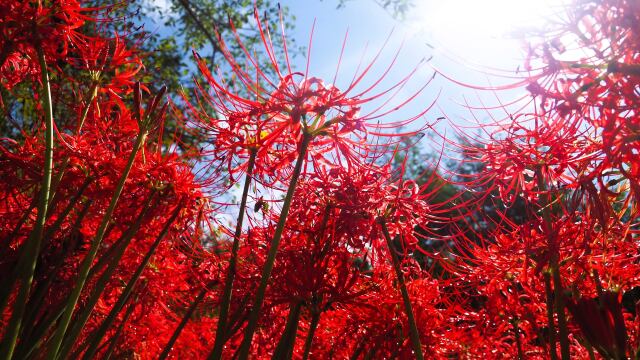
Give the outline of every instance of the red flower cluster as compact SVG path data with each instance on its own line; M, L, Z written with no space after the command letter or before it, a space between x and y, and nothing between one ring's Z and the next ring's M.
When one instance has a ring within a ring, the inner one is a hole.
M582 1L572 4L565 24L541 45L532 47L528 64L530 75L528 88L536 105L535 112L514 114L486 140L468 139L463 150L475 162L483 164L476 176L468 176L466 186L475 189L476 207L469 207L468 218L479 219L485 224L483 231L460 230L456 242L463 261L449 261L451 271L458 276L458 292L468 302L459 318L474 326L470 356L483 356L502 345L498 353L508 353L521 358L593 358L596 351L605 359L618 359L637 355L634 289L638 286L637 243L637 179L634 170L638 165L634 125L639 118L633 104L637 103L638 57L637 25L640 9L634 1ZM620 297L610 292L624 292L631 305L623 311ZM578 52L565 50L578 47L580 59L572 59Z
M563 29L530 51L528 89L537 105L534 111L515 113L485 139L463 139L464 166L472 171L445 179L434 168L407 180L406 163L397 165L407 137L429 127L413 124L426 110L407 120L387 121L391 114L420 95L427 84L405 99L394 99L416 71L386 88L381 85L395 61L376 80L366 83L379 54L344 87L292 69L282 34L283 62L266 24L255 10L254 18L262 44L261 57L234 38L245 57L235 59L222 36L217 39L232 76L228 79L195 55L204 81L196 79L196 91L177 100L168 115L162 88L157 94L135 80L144 62L127 35L107 32L108 8L90 8L77 1L28 2L10 1L0 5L0 83L7 91L28 89L34 102L35 126L19 128L20 138L2 138L0 147L0 273L0 358L200 358L351 359L552 358L637 358L639 336L638 175L639 6L631 0L577 1ZM198 148L169 151L160 141L165 116L172 116L204 141ZM573 41L589 56L573 60L562 44ZM237 211L229 206L228 190L243 185ZM420 128L401 135L392 132L405 124ZM238 216L235 222L220 221L231 213ZM196 151L202 162L189 163Z
M21 129L24 140L3 139L0 148L1 177L0 234L2 283L0 333L4 338L0 351L3 358L53 355L78 357L110 351L117 356L159 354L174 330L176 318L205 283L216 277L205 261L195 262L188 252L201 252L200 239L192 237L189 230L200 226L196 221L198 212L203 211L202 194L191 168L179 153L161 151L160 146L147 138L161 126L164 115L161 95L154 97L144 107L135 76L143 61L118 33L112 36L101 29L108 20L105 9L87 7L77 1L58 1L46 2L11 1L0 4L0 85L11 91L18 83L32 88L40 108L36 129ZM55 114L66 114L61 120L47 116L53 99L66 99L55 103ZM190 345L178 343L175 353L196 354ZM71 323L65 328L61 321L67 308L71 310ZM80 73L77 78L66 76L68 68ZM51 179L46 189L41 186L43 176ZM92 26L95 30L90 37L82 30ZM51 154L51 173L47 174L48 154ZM53 86L48 79L54 75L60 80ZM188 328L186 338L199 330ZM46 193L45 206L37 201ZM43 227L38 230L40 216L44 219ZM211 321L204 320L202 326L209 328ZM105 14L99 26L96 18ZM68 102L69 97L85 101ZM29 273L29 261L35 265ZM49 143L48 133L54 135Z

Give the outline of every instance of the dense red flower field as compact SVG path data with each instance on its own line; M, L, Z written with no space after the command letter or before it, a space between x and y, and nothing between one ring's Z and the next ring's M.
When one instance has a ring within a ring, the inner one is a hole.
M217 39L231 74L223 75L195 54L200 74L194 91L169 100L162 85L140 82L146 59L125 19L114 15L109 7L89 7L80 0L30 1L9 0L0 3L0 101L3 120L16 130L0 138L0 359L132 358L426 359L623 359L640 357L640 260L638 226L640 181L640 3L634 0L576 0L567 10L566 20L531 43L523 79L511 86L527 86L529 107L471 131L456 130L460 138L443 140L442 158L459 157L456 169L436 167L410 177L405 158L412 145L406 139L434 132L430 107L420 96L430 90L428 78L413 94L401 90L419 74L412 68L398 80L389 78L394 61L378 74L379 54L350 75L347 87L293 68L289 54L273 44L287 41L255 11L255 22L262 41L259 51L242 44L241 36ZM22 110L36 114L29 122L18 123L2 96L22 98ZM190 146L181 139L188 134L206 139L206 145ZM406 104L422 109L409 118L398 115ZM245 56L237 58L227 47L233 41ZM238 207L228 204L238 188ZM173 134L165 130L168 119L175 125ZM267 58L267 66L257 58L256 50Z

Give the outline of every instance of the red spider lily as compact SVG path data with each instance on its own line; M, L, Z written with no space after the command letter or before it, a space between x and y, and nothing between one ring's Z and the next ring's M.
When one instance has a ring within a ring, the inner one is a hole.
M396 188L388 186L389 167L370 166L366 168L320 168L301 179L285 227L282 248L276 260L272 285L268 287L262 326L269 326L274 311L286 314L280 310L281 304L290 305L289 317L296 307L302 307L302 317L295 320L302 328L308 320L308 326L316 327L326 311L344 304L358 303L366 293L375 289L375 284L366 279L366 269L357 264L367 263L375 258L369 252L380 253L372 266L384 261L380 246L382 237L376 219L387 210L390 217L405 210L399 204L409 205L409 199L399 202ZM264 259L259 255L268 244L273 229L252 227L246 246L254 249L251 256L241 249L240 254L251 257L251 261L243 264L239 270L237 283L240 288L235 290L234 298L250 298L252 293L251 285L256 279L246 279L244 273L262 266ZM252 353L261 354L281 338L270 331L259 331L257 342L252 348ZM392 211L387 200L396 204L398 213ZM232 317L240 315L241 309L231 311ZM307 336L315 334L315 329L307 329ZM417 218L421 214L411 213L411 219ZM310 351L310 347L305 346L302 353ZM233 338L228 346L235 347ZM415 207L406 210L417 211Z
M368 213L365 207L356 208L352 201L357 199L346 194L366 195L368 191L363 185L368 177L381 175L367 172L352 174L350 178L344 168L335 168L328 177L314 175L308 179L302 179L292 203L292 209L288 218L282 251L277 260L273 286L274 296L288 302L301 301L307 305L323 309L334 303L344 302L360 295L367 290L357 281L363 270L356 264L367 260L368 247L374 244L376 231L375 217ZM366 177L358 179L362 174ZM367 240L366 236L374 236Z
M372 166L352 168L334 167L329 168L319 167L308 178L302 180L298 194L294 201L291 217L293 224L308 224L307 218L315 219L314 223L319 225L328 210L330 215L327 223L331 233L324 236L331 236L331 241L338 246L347 246L361 252L371 245L375 249L379 248L380 234L376 222L376 217L385 210L384 198L388 195L385 191L390 174L389 166L379 167ZM299 231L309 232L312 228L299 228Z
M274 281L270 291L274 302L283 302L287 303L300 302L310 307L315 306L320 311L327 308L333 304L351 301L367 291L367 287L362 285L358 280L363 270L359 267L358 263L367 260L359 257L363 255L352 252L342 244L334 243L335 228L329 222L326 229L320 231L327 234L318 233L310 229L303 232L293 230L290 237L285 234L285 242L275 266Z
M27 77L36 77L40 70L35 66L33 61L31 61L26 57L17 52L13 52L12 54L8 55L3 65L0 66L0 70L2 74L2 84L6 89L10 90L17 84Z
M399 106L389 110L383 109L408 80L409 76L387 89L374 95L370 94L383 79L379 79L366 89L356 94L354 89L371 68L371 64L361 73L357 73L346 91L340 91L333 85L329 86L319 79L308 76L308 69L304 73L292 72L286 52L286 42L283 37L286 59L286 71L279 66L269 34L255 10L254 14L266 53L275 73L274 80L261 69L255 57L247 51L236 32L236 39L245 53L249 71L232 56L223 40L219 39L222 51L245 95L241 95L232 86L214 78L207 70L202 69L212 89L213 97L200 89L200 95L224 116L221 120L198 115L197 119L204 119L206 128L210 129L216 138L212 147L214 163L220 161L232 176L236 168L242 169L245 165L231 166L238 159L250 155L245 168L254 170L259 179L265 176L273 178L267 185L289 182L287 193L269 252L241 351L240 358L247 358L260 310L288 214L290 203L299 177L307 160L315 164L329 161L339 164L344 162L350 167L364 164L361 159L366 159L372 146L367 138L367 128L376 129L375 136L382 135L376 130L396 127L410 123L418 117L383 125L369 123L396 110ZM359 115L360 106L384 96L389 98L381 105L366 115ZM221 328L212 357L219 356L221 347ZM269 156L276 151L284 158L273 168L274 160ZM234 253L229 269L231 277L236 259ZM405 104L415 98L423 88L400 105ZM295 167L286 166L296 157ZM237 248L238 235L234 239L234 249ZM226 299L221 313L226 314ZM228 283L224 293L230 294ZM247 175L247 183L254 174Z
M384 77L377 80L363 91L356 90L370 70L380 54L361 72L354 75L354 79L344 92L335 87L335 81L330 85L318 78L308 76L308 72L293 72L285 50L287 63L282 67L276 58L271 36L256 11L254 15L263 41L264 50L276 75L271 76L258 65L258 60L243 45L236 33L236 39L247 57L242 62L232 57L223 38L219 39L223 53L233 72L235 81L230 84L211 74L204 63L200 60L200 69L211 88L210 93L200 88L199 94L200 104L199 108L192 107L196 124L208 130L215 139L215 145L205 151L215 160L225 157L226 169L233 174L244 166L236 157L246 159L250 148L255 148L258 154L256 163L258 174L273 175L274 171L281 171L296 158L298 147L305 133L312 138L308 151L310 161L361 162L371 147L369 134L382 135L383 130L410 124L424 114L426 110L407 120L381 124L377 121L380 117L389 115L420 94L426 84L413 95L392 109L386 109L387 104L395 97L395 93L407 83L413 73L390 87L372 94ZM361 109L365 104L387 97L382 105L362 116ZM208 116L205 105L209 105L217 112L216 117Z
M193 98L184 97L187 114L174 113L186 122L185 131L203 132L208 138L200 151L208 164L194 168L187 163L191 152L169 151L144 137L162 126L164 110L157 95L142 107L140 86L132 86L143 62L125 31L114 35L94 23L105 9L86 8L74 1L55 1L47 6L16 1L0 5L0 83L8 90L40 72L43 81L32 81L34 91L49 84L35 57L52 67L61 85L52 87L56 113L71 113L67 124L47 114L47 124L22 131L22 140L0 140L0 178L9 180L0 182L0 272L8 275L0 281L22 286L0 286L0 352L14 358L157 358L158 354L180 358L326 358L414 358L423 353L430 358L578 358L595 357L624 358L638 342L638 318L632 319L640 271L638 256L637 153L638 6L630 0L580 1L562 36L531 50L529 91L541 102L535 113L520 112L486 130L490 137L475 148L468 139L458 149L480 170L459 176L427 172L407 181L404 163L397 170L390 161L402 151L403 134L386 133L417 118L387 122L385 118L420 94L422 90L391 105L414 72L387 88L381 88L396 60L366 85L380 53L344 87L293 69L285 51L280 61L266 23L254 14L268 66L259 65L258 55L239 44L245 59L233 58L223 39L218 39L233 76L227 81L198 58L205 83L198 83ZM213 197L236 185L241 174L247 175L235 233L214 220ZM23 252L30 239L41 239L35 253L32 280L22 280ZM569 31L588 51L586 59L564 60L572 54L563 44ZM46 185L43 164L53 157L52 186ZM61 70L71 68L82 76L70 80ZM285 187L288 191L282 204L273 197ZM46 109L47 90L35 99ZM446 189L451 198L436 200ZM256 195L248 195L253 181Z
M75 33L86 21L93 21L91 14L95 9L81 6L81 2L74 0L55 1L51 6L46 6L39 2L35 3L27 1L16 1L4 2L0 7L0 28L2 28L2 40L0 40L0 67L4 70L2 74L10 74L10 68L4 66L6 61L12 57L14 64L19 59L36 59L34 44L42 44L46 60L53 64L59 59L65 59L69 48L69 44L73 41ZM39 67L35 61L30 61L31 66Z
M331 218L329 223L332 227L332 241L341 246L348 246L359 252L370 249L377 253L383 247L382 236L377 221L384 217L393 236L401 235L403 245L413 250L418 242L415 229L426 224L432 217L432 213L427 205L428 196L412 181L400 180L394 181L395 174L391 170L391 166L387 164L352 167L331 167L317 166L307 178L301 180L290 217L296 220L298 224L309 224L308 216L316 219L310 223L317 223L323 216L324 211L331 211ZM301 232L308 232L308 229L300 228Z
M385 358L413 358L412 348L408 338L408 325L399 294L393 283L395 281L392 270L386 266L382 266L372 271L370 281L377 284L376 288L354 303L328 311L319 325L319 335L314 344L312 351L313 356L318 357L336 356L351 358L363 358L369 356ZM407 283L412 299L418 299L415 307L417 322L420 326L421 342L426 349L425 354L430 354L432 358L439 358L440 344L447 339L437 337L442 329L440 312L436 307L439 300L439 293L436 283L424 278L418 278Z
M48 314L44 310L57 307L64 301L73 282L77 264L85 255L88 240L94 237L97 226L124 163L121 158L131 150L129 134L125 132L110 139L104 136L105 132L87 131L77 142L75 138L65 137L74 149L65 154L62 148L57 159L68 158L70 163L60 181L48 223L51 234L42 250L40 266L43 270L36 273L36 289L55 278L55 287L49 289L44 298L43 311L33 314L35 321L46 321ZM116 225L104 240L104 251L97 257L110 256L126 229L137 215L142 199L153 197L154 193L161 194L143 220L144 225L137 233L106 288L93 317L84 332L84 337L89 336L95 325L100 325L100 318L108 313L114 297L122 283L127 281L141 258L146 252L164 218L176 204L186 201L192 203L178 220L178 229L188 226L194 199L201 196L190 169L175 155L162 156L156 152L147 152L132 172L120 206L112 217ZM143 275L148 295L157 306L171 300L167 293L184 291L184 287L193 275L192 262L186 257L179 259L173 252L183 244L179 241L163 244L157 252L158 259L166 258L154 266L153 274L158 276ZM35 185L28 177L38 177L42 151L39 142L28 138L25 147L4 150L3 158L5 177L25 174L24 181L10 182L11 186L3 189L4 194L23 194ZM14 263L15 257L10 254L8 245L20 244L29 232L31 225L23 225L17 233L12 233L18 224L2 222L3 238L12 240L12 244L4 243L3 267ZM82 189L82 195L93 200L88 213L65 215L66 208L73 205L78 213L83 204L74 197ZM3 210L17 206L16 218L20 218L31 200L26 196L10 196L14 201L19 200L21 204L3 203ZM170 291L165 276L171 276L178 289ZM136 342L143 339L129 338L129 346L137 348ZM184 281L178 280L179 272L184 272ZM19 156L26 156L30 161L23 161ZM94 289L90 283L87 289L90 293ZM101 151L86 151L92 147ZM47 274L44 269L49 269L53 274ZM89 123L89 128L93 131L94 125ZM199 287L199 282L190 286Z
M97 80L97 72L121 83L101 84L115 95L107 98L86 97L89 103L95 100L98 111L90 112L88 104L81 104L87 111L76 120L85 124L85 132L56 132L59 145L53 150L54 180L41 243L31 286L24 304L16 304L20 300L10 286L3 287L0 322L6 330L9 323L15 324L13 309L20 305L26 309L19 316L23 328L16 342L6 339L2 346L3 353L20 357L46 352L44 339L51 339L57 328L55 313L67 306L70 293L75 287L79 263L83 262L105 213L110 212L109 225L91 269L78 306L74 310L76 320L68 330L59 350L66 355L80 356L95 343L119 344L115 353L125 354L128 349L149 357L158 353L167 337L161 335L149 349L144 348L148 335L139 329L155 329L147 320L164 318L167 330L172 324L167 309L175 315L181 312L180 299L189 298L182 293L197 291L202 285L200 269L186 253L193 252L194 242L186 233L186 229L200 227L192 221L202 209L197 202L201 194L191 169L177 153L163 155L142 144L143 151L128 164L126 160L136 150L133 141L141 133L161 124L148 125L149 118L160 120L160 116L150 110L158 105L158 98L147 106L147 114L141 114L139 101L131 112L120 97L126 96L133 72L123 77L119 69L140 65L123 40L100 37L101 32L90 39L79 31L94 19L86 15L99 9L83 8L79 3L66 1L45 6L24 2L11 2L1 5L3 35L0 49L3 84L14 85L25 78L21 75L11 79L5 76L18 61L29 59L28 68L42 71L35 60L36 47L46 62L60 67L83 64L78 70L88 70L90 79ZM16 180L2 183L1 222L4 282L14 277L24 245L34 226L33 196L38 196L45 145L37 128L35 133L23 132L24 142L4 140L1 147L2 178ZM118 205L112 211L107 209L121 175L130 164L131 169ZM124 315L113 308L125 295L130 298L137 298ZM78 105L61 101L56 110L74 112ZM65 97L70 86L54 87L57 96ZM190 353L185 345L178 345L177 353ZM97 329L105 325L107 332L98 337ZM107 44L115 44L113 51L107 51ZM115 322L106 323L113 312ZM78 131L82 125L69 124ZM114 325L122 320L118 331ZM87 84L77 83L78 89ZM128 289L137 282L139 286Z
M487 202L498 210L489 218L489 232L472 232L468 238L460 228L458 236L461 258L450 270L459 275L465 290L460 293L462 299L471 298L476 290L482 294L482 307L474 310L470 323L492 321L482 336L491 338L479 353L489 353L492 344L505 344L505 352L521 356L535 353L556 358L556 345L559 341L562 358L587 356L589 350L577 342L578 332L564 324L564 301L572 303L567 293L589 298L606 287L612 289L634 287L637 269L635 251L623 250L634 243L635 227L622 218L636 216L634 168L637 161L623 154L635 146L625 127L631 124L637 116L627 106L636 102L637 97L622 89L634 81L633 64L638 60L621 54L638 52L635 31L628 21L638 15L627 1L587 2L576 3L561 35L533 50L528 68L532 73L528 89L540 104L540 110L534 115L517 114L506 120L479 149L469 149L484 166L478 177L465 186L484 188L476 209L470 208L469 218L475 218L473 213L484 213ZM590 58L569 61L561 42L576 40ZM521 206L518 221L509 217L510 207L516 209ZM530 69L535 60L544 63L541 71ZM489 318L471 320L480 314Z
M252 173L260 179L267 179L275 174L277 170L286 167L295 160L295 143L285 141L289 138L286 128L282 128L282 122L279 117L268 115L263 104L249 102L245 103L232 101L233 99L213 87L214 91L220 95L211 95L198 84L197 99L199 103L197 107L187 102L192 123L200 130L204 130L207 137L211 139L211 146L202 149L201 153L210 159L210 163L213 168L212 174L220 174L220 170L225 171L231 176L231 184L235 183L236 174L245 172L252 152L259 161L254 161ZM203 62L199 61L199 68L209 82L215 84L215 80ZM208 109L215 109L219 118L212 118L207 113ZM215 175L210 178L216 179Z
M78 55L69 61L78 69L88 71L95 86L103 92L120 97L128 94L132 91L135 81L135 77L143 67L142 61L137 51L132 44L126 44L126 38L116 32L112 37L89 37L80 35L76 37L74 54Z
M589 140L589 134L584 132L579 124L559 118L549 118L544 116L532 115L530 119L524 113L513 118L512 122L499 129L492 135L493 139L481 148L476 148L474 151L477 161L486 164L485 172L500 192L502 200L509 204L513 203L516 195L534 201L544 189L538 189L537 172L541 172L545 183L554 187L577 188L584 179L590 179L593 164L600 159Z
M598 137L593 139L591 147L607 157L602 162L603 169L595 173L605 183L615 177L621 180L628 179L631 190L629 194L636 198L638 170L634 158L638 151L637 128L637 109L638 99L636 85L639 77L640 59L637 54L640 46L636 24L640 16L636 2L623 0L588 1L575 4L566 23L561 24L559 31L539 46L532 49L530 60L542 62L543 66L537 81L528 86L533 95L540 97L542 110L568 119L572 117L587 123ZM571 52L566 53L563 44L573 43L582 49L579 59Z

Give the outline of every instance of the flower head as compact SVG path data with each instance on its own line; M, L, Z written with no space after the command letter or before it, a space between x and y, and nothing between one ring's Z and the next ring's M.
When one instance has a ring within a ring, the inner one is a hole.
M222 51L233 75L233 82L222 80L222 76L212 74L204 62L200 60L200 69L210 89L198 86L198 105L191 105L194 127L205 129L206 135L212 138L211 147L205 150L205 155L211 157L213 168L223 167L233 175L246 168L246 161L250 152L257 152L256 176L274 177L280 180L288 175L287 166L296 158L300 145L305 137L309 138L307 161L314 163L331 163L343 166L359 165L373 153L385 148L385 144L372 145L383 136L392 144L396 135L387 131L412 123L422 116L426 110L406 120L384 122L381 118L391 116L400 108L420 94L426 85L398 104L393 102L400 90L407 84L415 70L401 80L383 90L376 90L396 60L391 63L383 76L367 86L363 80L379 57L380 52L364 70L355 74L351 83L344 90L338 87L335 80L331 83L309 75L309 70L302 72L293 71L290 63L284 33L282 39L286 62L283 67L277 59L275 47L267 24L259 16L256 9L254 15L262 40L263 49L260 53L268 59L266 68L262 66L257 53L249 51L240 40L240 36L236 33L236 40L244 51L244 59L237 59L231 54L224 39L219 39ZM373 110L363 110L373 106ZM366 86L364 90L357 89Z

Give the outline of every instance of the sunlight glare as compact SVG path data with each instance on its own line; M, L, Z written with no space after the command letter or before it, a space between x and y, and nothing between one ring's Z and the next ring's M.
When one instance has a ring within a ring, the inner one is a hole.
M476 58L485 59L494 58L501 55L505 46L512 47L518 33L528 29L534 29L542 27L547 19L553 16L559 11L562 0L450 0L446 1L423 1L418 3L413 16L413 21L419 23L421 28L428 33L435 43L436 47L442 47L446 50L458 56L472 60Z

